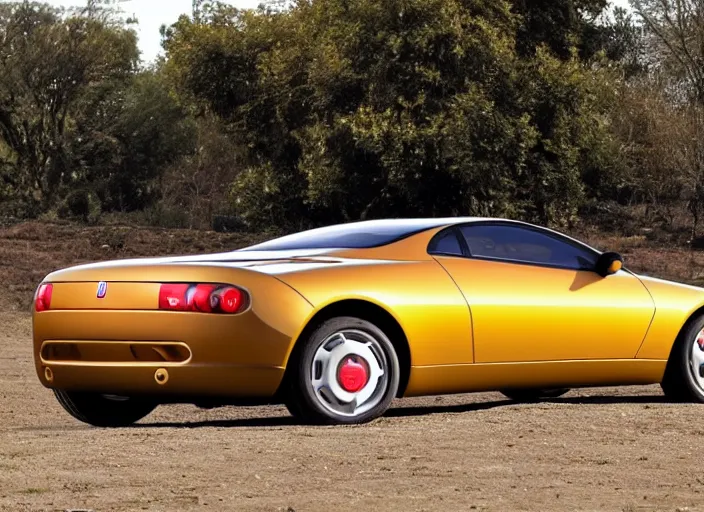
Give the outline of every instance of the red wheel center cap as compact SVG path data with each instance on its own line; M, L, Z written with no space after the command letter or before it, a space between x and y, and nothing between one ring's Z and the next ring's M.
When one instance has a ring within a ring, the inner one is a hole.
M367 383L369 379L368 372L366 365L351 358L347 358L340 366L338 370L338 381L341 387L346 391L352 393L360 391Z

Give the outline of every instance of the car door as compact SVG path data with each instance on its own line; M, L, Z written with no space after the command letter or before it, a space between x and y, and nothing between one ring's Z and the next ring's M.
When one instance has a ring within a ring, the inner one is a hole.
M439 234L429 250L454 280L464 295L471 310L475 362L487 363L599 359L625 359L634 358L644 338L654 313L654 303L649 293L636 277L624 270L604 278L593 271L599 253L588 247L554 232L519 223L479 222L456 227Z

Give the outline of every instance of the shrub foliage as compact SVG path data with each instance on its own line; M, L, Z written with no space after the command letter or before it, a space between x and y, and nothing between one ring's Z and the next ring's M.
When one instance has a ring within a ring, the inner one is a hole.
M694 233L704 210L701 81L696 66L700 48L687 45L703 39L694 2L683 1L675 13L668 2L636 0L632 11L612 8L603 0L299 0L284 10L239 10L220 2L195 1L193 11L162 31L165 56L149 68L140 65L135 32L108 6L93 0L86 9L66 12L35 2L0 3L0 215L29 217L51 212L95 223L101 212L143 211L151 223L203 228L216 218L259 229L292 230L323 224L381 217L466 215L505 216L559 226L569 225L587 212L640 203L666 221L679 206L688 206Z

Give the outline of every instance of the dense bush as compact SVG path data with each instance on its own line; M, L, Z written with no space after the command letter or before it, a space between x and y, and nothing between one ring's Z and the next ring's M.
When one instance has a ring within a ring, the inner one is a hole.
M326 223L395 216L483 215L509 216L552 225L568 225L581 215L600 220L605 212L640 204L648 221L671 225L686 206L693 236L704 212L703 77L700 69L702 29L696 22L696 2L681 1L679 10L660 0L634 0L634 11L610 10L605 0L299 0L286 10L238 10L220 2L194 1L194 12L162 31L166 57L147 70L139 66L135 33L98 0L92 0L88 9L66 12L33 2L7 2L0 5L0 216L30 217L45 214L94 222L105 212L133 212L150 223L168 226L293 230Z
M468 0L319 0L299 3L288 13L268 15L216 7L206 19L183 18L167 32L168 70L182 94L221 117L239 146L246 148L246 168L235 181L232 192L235 209L256 226L276 224L293 228L308 224L385 216L478 214L520 217L547 223L568 223L585 197L582 172L594 155L607 152L603 106L597 101L606 76L600 71L584 66L575 49L555 52L537 40L521 40L524 19L506 1Z
M81 210L78 189L91 191L89 196L99 198L103 209L108 211L146 208L159 194L155 181L162 167L192 150L192 124L157 71L139 71L136 34L127 27L115 21L94 1L86 10L68 13L39 2L0 3L0 161L0 214L28 217L67 204L69 210Z

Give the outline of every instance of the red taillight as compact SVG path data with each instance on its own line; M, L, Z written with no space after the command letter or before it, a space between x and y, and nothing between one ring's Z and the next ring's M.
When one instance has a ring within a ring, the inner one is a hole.
M50 309L51 301L53 290L53 284L42 284L37 291L35 302L35 311L40 312L45 311Z
M211 298L212 292L216 289L216 285L200 284L195 287L195 289L192 300L193 307L194 310L204 312L212 312L214 309L211 304Z
M184 311L189 309L189 302L187 296L188 291L190 286L187 284L162 284L160 288L159 299L159 309L176 310L180 310Z
M233 314L241 312L246 304L247 297L245 292L233 286L209 284L169 284L161 284L159 296L159 309L177 311L191 311L209 313L218 313Z
M211 296L211 305L216 305L221 312L232 314L240 310L243 302L242 292L238 289L233 287L227 287L220 290Z

